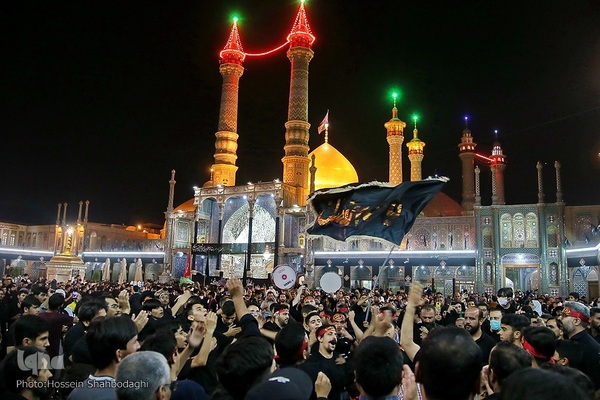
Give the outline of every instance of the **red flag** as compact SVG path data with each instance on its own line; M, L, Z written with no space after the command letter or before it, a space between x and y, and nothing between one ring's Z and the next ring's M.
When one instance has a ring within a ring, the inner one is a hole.
M183 276L183 277L187 278L191 278L192 274L191 269L191 262L192 256L191 251L189 254L188 252L186 266Z

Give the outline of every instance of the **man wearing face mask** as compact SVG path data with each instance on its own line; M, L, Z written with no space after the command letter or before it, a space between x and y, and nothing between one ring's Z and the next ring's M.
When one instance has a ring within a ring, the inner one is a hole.
M497 342L501 341L500 340L499 332L501 331L501 322L503 314L503 310L499 307L493 309L489 311L489 332L485 332L490 336Z
M504 314L511 314L515 313L517 309L515 304L513 300L514 293L512 288L508 287L504 288L500 288L497 293L498 302L500 306L504 309Z

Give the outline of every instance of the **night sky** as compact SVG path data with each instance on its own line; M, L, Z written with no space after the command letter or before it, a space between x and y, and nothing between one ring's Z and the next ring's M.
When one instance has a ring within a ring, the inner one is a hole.
M228 37L232 15L237 12L244 51L261 52L282 45L292 26L299 3L289 0L170 1L6 2L0 7L2 38L0 140L0 221L40 224L54 223L57 203L69 202L69 218L75 220L79 200L90 200L90 221L120 224L163 223L167 204L171 169L177 169L175 203L179 204L193 197L192 187L207 182L213 158L221 91L218 56ZM324 141L315 131L326 111L330 109L330 142L353 163L362 181L388 180L388 149L383 124L391 118L392 89L400 89L399 117L408 123L404 137L412 138L411 114L419 114L419 137L426 142L423 175L441 174L451 178L444 191L460 203L461 184L458 148L466 114L479 152L488 155L493 144L495 128L507 159L505 175L507 204L537 203L536 161L543 161L546 202L555 202L554 160L561 162L564 198L568 205L600 204L600 1L496 0L460 1L310 0L306 7L311 28L317 39L313 47L315 58L310 62L309 116L312 150ZM247 57L240 86L237 184L281 178L290 66L284 50L266 57ZM489 169L482 166L482 204L491 204ZM407 149L404 145L404 180L409 180Z

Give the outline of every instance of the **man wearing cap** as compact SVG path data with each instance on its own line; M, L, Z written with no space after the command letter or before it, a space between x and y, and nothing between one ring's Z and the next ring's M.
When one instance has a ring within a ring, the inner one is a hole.
M600 344L596 342L586 329L590 321L590 311L586 306L578 302L572 301L567 301L559 318L562 324L563 332L568 339L579 343L580 347L583 351L583 361L581 371L588 375L594 384L596 390L600 390Z
M244 400L261 400L265 399L276 400L307 400L311 397L313 385L309 376L304 372L295 368L285 368L277 370L270 375L265 382L260 383L249 390ZM328 382L328 378L323 373L319 373L315 386L315 390L317 399L325 399L329 393L331 386Z
M304 371L319 371L324 373L330 379L332 388L328 398L331 400L337 400L346 387L350 385L354 382L354 371L352 366L342 357L338 357L335 351L337 343L337 335L335 326L323 325L316 330L316 335L318 342L318 351L313 352L306 361ZM313 375L311 378L316 383L317 376Z

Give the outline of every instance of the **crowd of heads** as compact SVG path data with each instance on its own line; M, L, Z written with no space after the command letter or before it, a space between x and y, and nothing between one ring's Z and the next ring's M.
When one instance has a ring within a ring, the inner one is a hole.
M600 312L597 299L586 300L574 292L564 298L503 288L494 293L474 293L464 290L446 296L430 287L423 288L417 283L398 289L342 289L332 294L304 286L282 291L267 283L244 287L235 279L224 285L201 285L197 282L171 283L120 284L74 280L67 283L4 280L0 289L3 361L0 370L3 392L28 398L81 399L109 395L119 399L284 399L284 393L295 393L291 398L382 398L388 396L407 399L468 399L487 396L498 399L552 399L577 394L582 399L593 399L600 386ZM100 381L109 383L99 390Z

